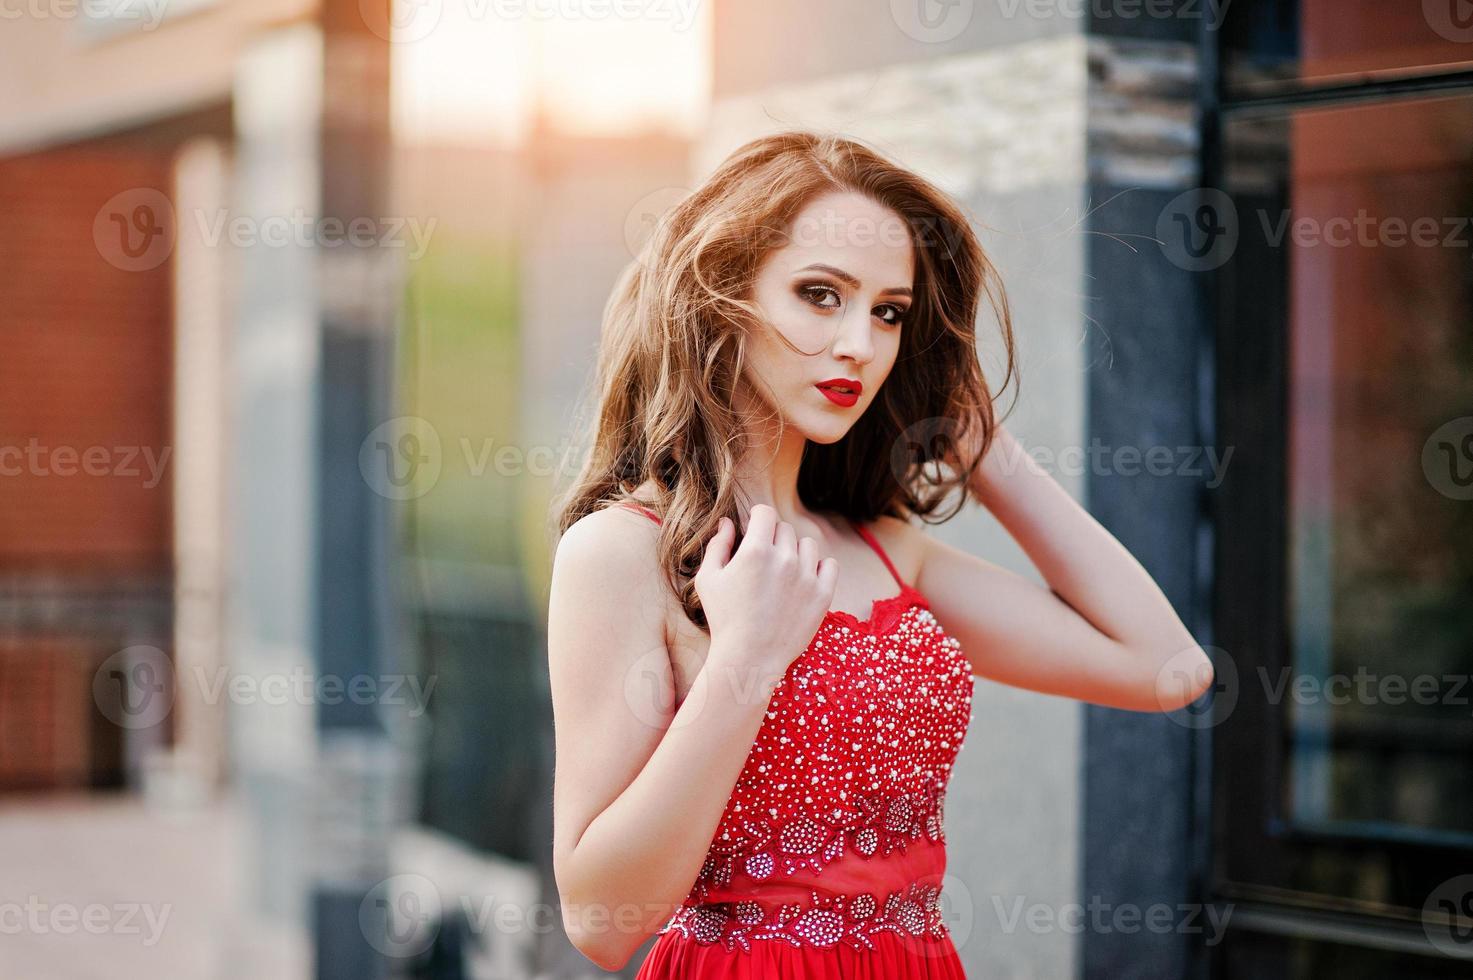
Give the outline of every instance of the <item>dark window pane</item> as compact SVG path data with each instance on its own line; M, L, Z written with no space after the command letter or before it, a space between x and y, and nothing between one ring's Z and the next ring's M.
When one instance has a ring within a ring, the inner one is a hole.
M1473 100L1463 98L1302 113L1292 123L1290 209L1265 226L1287 228L1290 269L1288 430L1290 679L1285 696L1291 742L1286 791L1292 821L1301 825L1350 824L1369 834L1402 828L1473 833L1473 721L1467 680L1473 667L1473 508L1467 483L1473 459L1465 440L1473 440L1473 234Z
M1397 950L1378 949L1368 945L1359 945L1245 931L1228 933L1220 952L1221 976L1257 980L1320 980L1329 976L1339 980L1450 980L1469 977L1468 961L1454 961Z
M1237 699L1214 731L1217 889L1225 897L1415 922L1430 894L1468 865L1473 843L1473 684L1473 412L1473 100L1468 94L1263 114L1231 112L1224 130L1224 185L1231 210L1206 223L1230 236L1220 274L1221 320L1217 337L1219 437L1234 460L1216 497L1219 540L1217 637L1237 669Z
M1473 5L1464 0L1331 0L1239 0L1228 7L1223 22L1225 67L1229 94L1240 96L1266 92L1293 81L1342 82L1367 76L1388 77L1415 72L1473 67Z

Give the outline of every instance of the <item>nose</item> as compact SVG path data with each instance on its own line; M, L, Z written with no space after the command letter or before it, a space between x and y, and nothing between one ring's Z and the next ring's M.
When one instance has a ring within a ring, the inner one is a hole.
M862 366L874 358L874 349L869 311L860 304L850 304L839 324L833 343L833 352L836 357L851 359Z

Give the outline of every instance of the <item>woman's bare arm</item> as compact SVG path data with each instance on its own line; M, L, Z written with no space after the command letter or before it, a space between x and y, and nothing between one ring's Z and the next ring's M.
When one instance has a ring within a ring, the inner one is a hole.
M1161 589L1129 551L1026 454L1006 429L1000 429L972 484L973 496L987 507L1023 549L1047 583L1047 587L925 535L917 584L948 631L957 637L978 675L1016 686L1127 710L1170 711L1191 703L1213 683L1212 663L1176 614Z
M551 583L548 642L555 730L554 867L567 935L584 954L605 970L618 970L669 917L694 884L729 797L762 722L775 680L735 666L746 659L729 655L720 638L714 638L707 661L677 711L664 627L665 587L656 567L657 529L643 516L615 507L586 516L567 530L557 547Z

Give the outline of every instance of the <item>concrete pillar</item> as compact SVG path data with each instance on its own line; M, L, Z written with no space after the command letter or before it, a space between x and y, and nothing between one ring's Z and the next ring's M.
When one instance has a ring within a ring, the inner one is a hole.
M387 977L394 949L384 938L393 911L372 899L389 875L389 837L408 818L408 753L396 738L402 729L379 694L404 653L392 594L391 491L362 461L392 415L392 354L402 249L384 248L389 212L389 41L372 31L358 1L325 0L317 20L270 33L241 59L235 95L238 150L234 213L256 237L237 251L239 278L234 370L234 571L228 618L232 664L237 674L305 677L307 696L232 704L232 735L255 837L256 899L262 913L309 934L318 978ZM267 221L288 230L285 242L266 240Z

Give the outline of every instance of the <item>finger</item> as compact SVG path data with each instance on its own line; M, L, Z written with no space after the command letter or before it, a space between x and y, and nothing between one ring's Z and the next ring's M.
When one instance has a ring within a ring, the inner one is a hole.
M807 574L815 574L819 557L817 541L810 536L805 536L798 541L799 565Z
M774 533L777 522L777 511L772 506L764 504L757 504L752 508L748 517L748 523L745 533L744 541L750 539L763 544L772 544L774 539Z
M831 603L836 590L839 569L837 559L831 556L822 559L818 565L818 580L821 594L825 597L825 605Z
M730 559L732 544L734 536L734 524L730 518L723 516L718 523L718 528L707 544L699 571L718 570L723 569Z
M778 521L774 537L774 546L779 553L785 555L795 553L797 548L796 531L791 523L784 521Z

